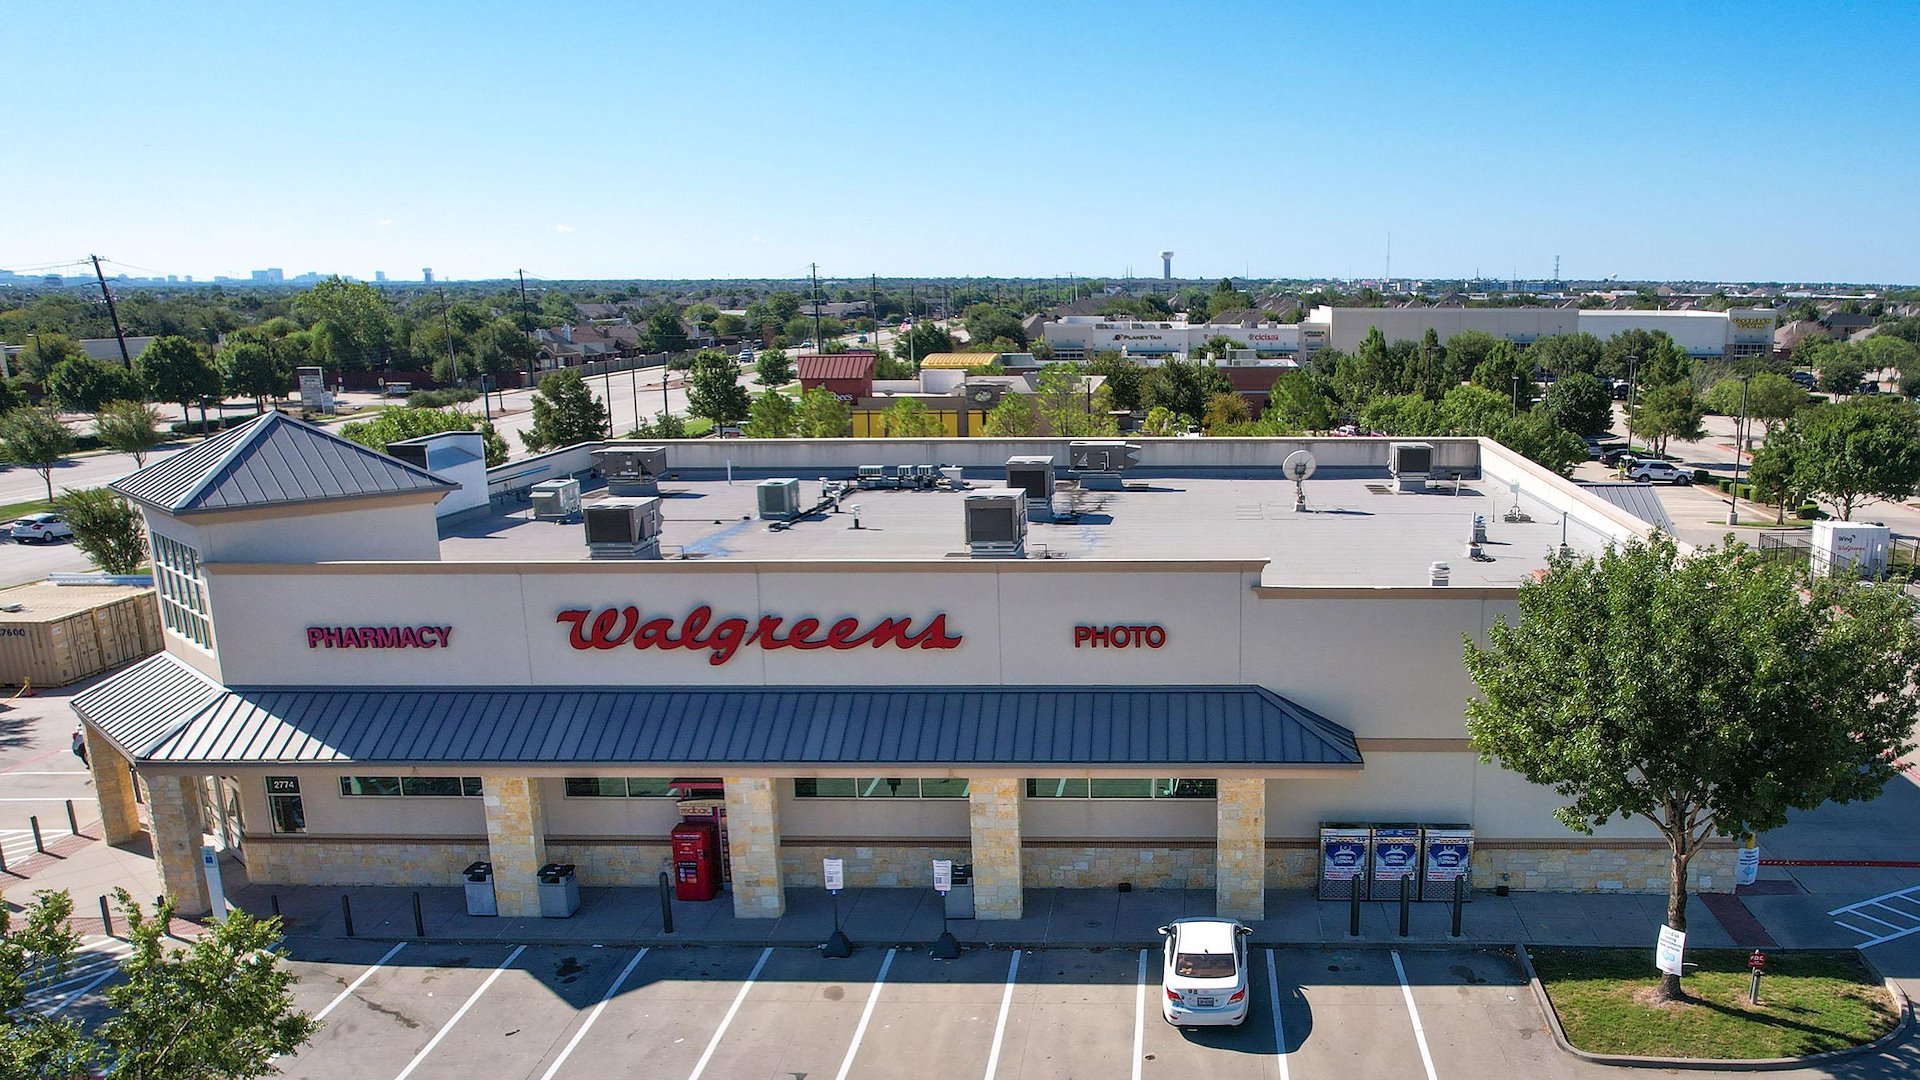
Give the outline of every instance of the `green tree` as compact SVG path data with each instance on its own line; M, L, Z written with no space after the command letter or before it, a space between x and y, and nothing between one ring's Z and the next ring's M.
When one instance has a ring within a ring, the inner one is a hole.
M139 396L141 392L138 379L122 365L82 356L66 359L53 368L45 380L45 390L62 408L77 412L96 412L104 402Z
M692 415L707 417L718 427L744 418L750 413L751 403L747 390L738 385L739 367L735 359L717 350L702 350L695 355L688 382L689 411Z
M1248 424L1251 419L1251 414L1244 397L1237 393L1217 393L1208 398L1202 420L1203 431L1210 435L1219 435L1232 433Z
M749 419L742 429L742 435L752 438L792 438L798 429L798 416L796 406L790 398L774 389L767 389L752 399Z
M952 336L931 321L921 321L913 324L909 331L896 341L893 351L902 359L915 363L929 355L955 351Z
M712 330L715 335L722 338L734 338L743 334L746 330L748 325L746 320L741 316L723 311L714 318L712 326Z
M263 412L266 399L283 395L292 389L294 376L292 366L271 347L261 342L241 338L230 341L221 351L218 358L219 369L225 386L254 399L257 413Z
M105 487L65 490L53 499L53 504L73 529L75 544L101 572L109 574L132 574L147 560L147 543L141 515L127 501Z
M686 427L684 419L674 414L664 412L656 415L654 422L641 422L624 437L628 439L655 439L664 440L686 438Z
M1026 348L1028 336L1018 315L996 305L983 303L969 306L962 312L962 320L971 342L980 343L990 343L1000 338L1006 338L1018 347L1010 351L1021 351Z
M1176 413L1164 406L1156 406L1149 410L1142 424L1142 432L1149 436L1160 437L1174 437L1184 434L1197 423L1193 418Z
M887 438L925 438L936 437L942 434L940 423L921 402L913 398L900 398L883 415L883 424Z
M1035 411L1050 433L1058 437L1073 438L1116 433L1117 428L1110 413L1110 399L1105 393L1093 390L1080 365L1068 362L1056 362L1041 369L1036 380Z
M102 445L114 451L130 454L135 458L136 467L143 467L148 453L162 441L159 429L160 415L149 403L135 400L118 400L102 405L96 416L95 433Z
M1480 436L1495 437L1502 426L1513 417L1512 400L1508 395L1470 384L1461 384L1448 390L1439 403L1440 429L1424 434L1447 434L1471 437Z
M1332 425L1332 402L1331 393L1323 378L1305 370L1295 369L1283 373L1274 382L1269 392L1266 419L1283 433L1309 433L1329 430Z
M73 450L75 441L71 432L51 409L18 407L0 416L0 459L33 470L39 474L46 486L48 504L53 502L51 471Z
M1836 342L1819 352L1815 362L1819 369L1818 389L1830 394L1853 394L1865 378L1869 368L1868 358L1863 352L1844 342Z
M222 388L220 373L208 359L201 347L184 337L168 336L154 340L135 362L135 371L152 400L173 402L181 404L183 420L191 422L190 406L201 398L218 395Z
M292 310L323 341L328 361L345 370L369 370L390 365L394 323L392 313L382 292L365 283L349 282L335 275L295 298ZM177 400L156 390L155 395L162 400Z
M1167 408L1171 413L1197 419L1204 414L1208 398L1217 393L1231 392L1233 388L1226 375L1210 363L1191 361L1167 360L1148 371L1141 390L1141 404L1150 410L1157 406Z
M1087 374L1101 377L1115 408L1133 411L1141 407L1143 389L1148 370L1115 351L1103 351L1096 354L1087 366ZM1041 359L1036 351L1036 359Z
M562 369L544 376L532 398L531 406L533 422L531 429L520 433L523 444L531 451L564 447L603 439L607 433L609 414L607 407L595 397L578 372L572 369Z
M1795 491L1808 494L1831 507L1838 518L1850 521L1856 506L1869 499L1902 500L1920 483L1920 418L1913 403L1890 397L1869 396L1811 407L1794 416L1779 433L1768 440L1767 449L1781 456Z
M1449 386L1458 384L1471 378L1481 363L1485 361L1499 343L1503 340L1483 331L1465 330L1451 336L1445 341L1446 381Z
M1631 329L1616 334L1604 343L1600 368L1594 373L1603 377L1632 378L1639 393L1690 378L1692 365L1684 350L1665 332Z
M1216 334L1211 336L1198 348L1192 351L1191 359L1229 359L1234 350L1245 350L1250 347L1245 343L1225 335Z
M53 1018L24 1006L31 983L38 980L59 984L72 969L82 936L68 926L73 906L69 894L42 889L24 909L24 924L15 928L10 905L0 905L0 1080L81 1080L90 1075L89 1064L98 1057L98 1050L77 1018Z
M1588 332L1561 335L1550 335L1536 339L1527 350L1527 358L1537 367L1554 373L1562 378L1575 374L1596 375L1601 367L1605 348L1598 338Z
M1587 459L1585 443L1577 436L1556 425L1546 416L1543 408L1537 406L1531 410L1510 416L1492 433L1496 441L1535 462L1563 476L1570 475L1575 465Z
M1444 430L1440 406L1419 394L1383 395L1366 403L1359 413L1358 424L1364 431L1392 436L1430 436L1440 434Z
M147 916L123 889L116 891L131 948L120 964L124 981L106 991L113 1014L101 1024L97 1035L109 1063L107 1075L135 1080L239 1080L275 1074L275 1057L294 1052L318 1031L318 1022L295 1007L291 991L295 978L278 955L281 934L279 918L258 919L238 909L183 946L165 938L174 910L168 899Z
M493 387L502 390L519 374L529 370L538 350L532 339L506 318L490 321L473 335L470 346L475 368L479 374L491 378Z
M1543 404L1549 416L1557 426L1577 434L1597 434L1609 430L1612 422L1611 395L1596 377L1585 372L1577 371L1559 378L1549 386L1543 400Z
M1811 403L1807 392L1786 376L1771 372L1762 372L1747 379L1744 398L1744 414L1750 421L1759 420L1767 438L1782 424ZM1724 416L1739 417L1742 413L1743 403L1742 382L1739 378L1725 378L1714 384L1706 396L1705 403L1711 410Z
M640 339L640 348L647 353L684 351L690 346L678 313L669 306L652 312L648 317Z
M394 406L380 409L373 418L346 423L340 430L341 436L383 454L390 443L451 431L478 431L482 434L486 467L492 468L505 463L510 449L492 425L456 408L430 408Z
M787 354L782 350L775 348L762 351L755 357L756 380L765 387L781 386L793 381L795 377L795 368Z
M851 406L823 387L815 387L802 394L798 414L798 435L807 438L842 438L851 436Z
M1207 299L1205 310L1206 318L1210 321L1229 312L1247 309L1255 306L1252 297L1235 288L1231 279L1223 278L1216 286L1213 292Z
M55 331L40 331L32 335L26 342L17 357L19 373L37 381L44 381L52 371L64 361L88 356L81 346L69 335Z
M1874 797L1900 767L1899 758L1911 749L1917 702L1911 675L1920 660L1912 603L1897 592L1829 579L1809 581L1737 544L1682 557L1673 541L1659 533L1609 548L1596 560L1555 554L1544 578L1520 585L1518 626L1498 618L1483 649L1467 638L1464 662L1480 693L1466 705L1466 730L1482 755L1567 799L1554 815L1569 829L1586 834L1616 818L1650 821L1670 846L1668 925L1685 931L1689 862L1709 839L1784 826L1788 811ZM1663 996L1681 997L1679 978L1663 979Z
M1038 434L1038 419L1032 395L1017 393L1009 393L988 413L985 426L985 434L990 437L1003 438L1032 436Z
M1474 385L1506 395L1517 411L1529 408L1533 382L1530 366L1523 361L1511 343L1501 339L1473 371L1472 380Z
M1632 431L1651 445L1657 454L1664 456L1670 439L1678 438L1684 441L1693 441L1706 437L1702 423L1705 413L1705 406L1694 393L1690 382L1680 381L1658 386L1641 395L1639 402L1630 412Z

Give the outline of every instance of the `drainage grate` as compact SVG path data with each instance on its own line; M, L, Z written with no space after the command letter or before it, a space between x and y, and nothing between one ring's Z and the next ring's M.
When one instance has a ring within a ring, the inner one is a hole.
M1387 495L1392 494L1392 489L1387 485L1376 483L1367 483L1365 486L1369 492L1379 495Z

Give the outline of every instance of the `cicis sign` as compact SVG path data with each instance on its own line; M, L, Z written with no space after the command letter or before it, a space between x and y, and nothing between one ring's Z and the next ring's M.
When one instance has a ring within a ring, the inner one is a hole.
M949 632L945 614L936 614L918 627L912 618L886 617L869 624L854 616L831 620L808 616L790 620L779 615L763 615L754 620L739 615L716 619L711 606L699 605L680 618L650 615L631 605L596 609L569 609L558 612L555 622L571 626L568 641L574 650L610 650L619 648L708 651L708 664L721 667L745 648L843 651L886 648L932 650L957 648L963 636Z

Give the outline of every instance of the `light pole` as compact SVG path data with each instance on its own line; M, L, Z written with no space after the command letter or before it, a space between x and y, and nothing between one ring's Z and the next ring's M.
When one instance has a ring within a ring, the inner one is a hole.
M1739 378L1742 390L1740 417L1736 427L1736 457L1733 489L1730 494L1728 521L1729 526L1737 525L1737 506L1741 472L1741 457L1745 442L1748 383L1751 376L1743 374Z
M611 402L611 370L610 365L611 361L607 361L608 367L603 370L603 398L605 402L608 414L607 427L607 433L610 438L614 435L614 426Z
M1629 383L1626 408L1628 443L1628 452L1631 453L1634 433L1634 408L1637 386L1637 354L1630 354L1627 358L1629 362Z
M1512 382L1513 388L1512 397L1514 413L1517 415L1519 408L1519 391L1520 377L1517 373L1512 376Z

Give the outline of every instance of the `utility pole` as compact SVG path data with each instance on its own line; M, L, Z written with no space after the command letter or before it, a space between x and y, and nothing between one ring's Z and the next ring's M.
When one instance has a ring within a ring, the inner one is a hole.
M532 340L533 334L529 315L524 268L518 271L523 332ZM527 383L529 391L534 388L534 356L530 355L527 365Z
M817 263L810 263L810 296L812 308L813 327L814 331L813 338L817 352L826 352L824 345L821 339L820 314L820 303L818 294L817 273Z
M96 277L115 329L116 340L126 368L131 371L131 361L124 334L111 293L107 286L100 265L100 258L96 255L89 256L96 273Z
M879 341L879 330L877 302L877 274L870 274L869 313L869 319L872 325L871 343L873 348L877 349Z

